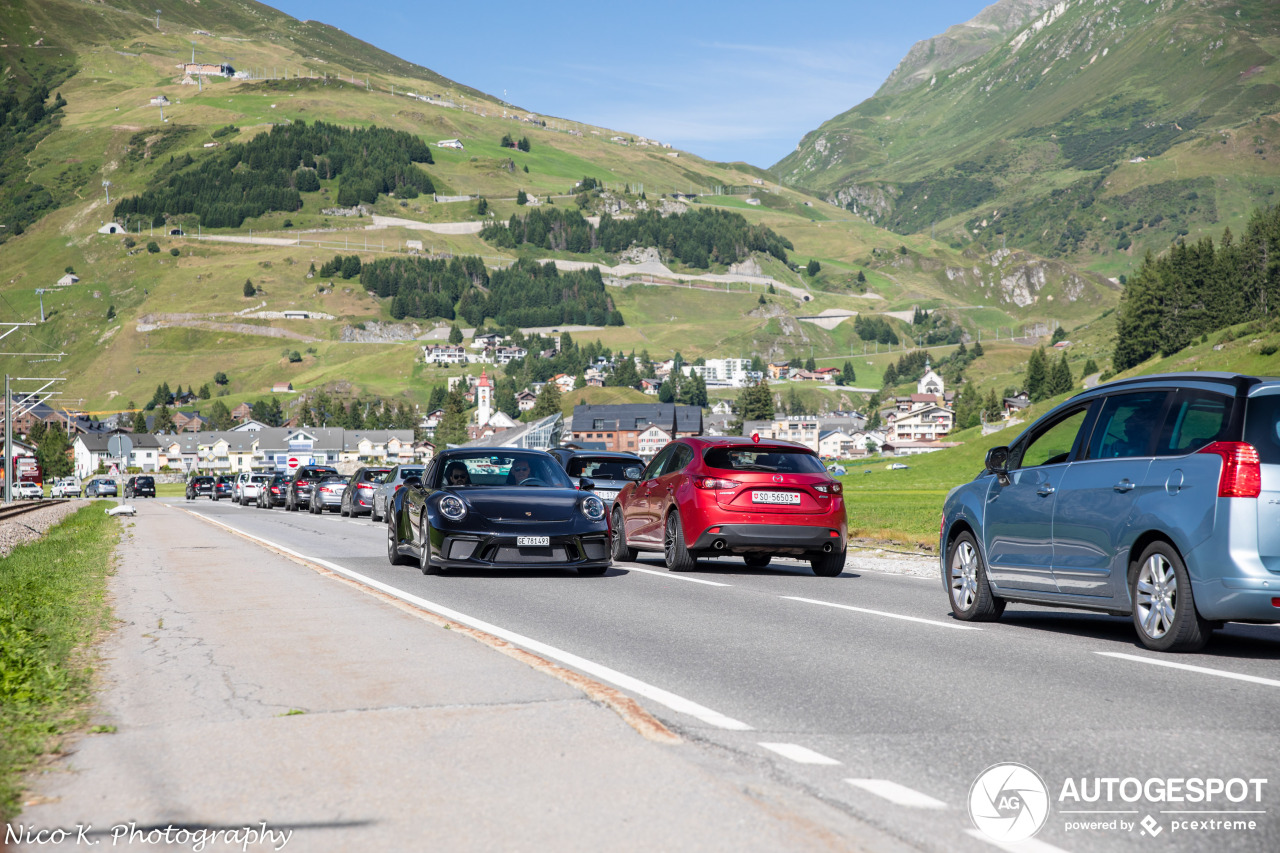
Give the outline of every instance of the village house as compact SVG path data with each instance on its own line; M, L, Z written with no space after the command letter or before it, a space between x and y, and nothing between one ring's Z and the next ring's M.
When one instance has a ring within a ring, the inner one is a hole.
M566 429L566 438L595 449L630 452L646 456L641 450L640 436L655 425L667 435L667 441L682 436L703 434L702 409L697 406L683 406L666 403L647 404L597 405L575 405L571 423Z
M914 409L906 413L899 413L893 424L891 441L936 441L951 432L954 425L954 411L937 404L928 404Z
M537 395L531 391L526 389L521 391L516 394L517 407L522 412L532 410L536 405Z
M433 345L422 346L424 362L428 364L463 364L468 363L468 355L461 345Z

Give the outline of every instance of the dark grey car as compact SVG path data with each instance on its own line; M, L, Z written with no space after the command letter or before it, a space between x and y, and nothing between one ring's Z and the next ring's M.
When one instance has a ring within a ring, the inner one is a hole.
M997 620L1009 601L1081 608L1131 616L1142 643L1155 650L1193 650L1203 647L1213 629L1228 621L1280 623L1280 379L1199 372L1148 376L1109 383L1071 398L1042 417L1007 447L988 451L985 470L974 480L952 490L945 500L940 545L943 578L955 616L965 620Z
M549 451L560 463L568 475L576 481L580 478L588 478L594 482L594 491L605 503L607 507L611 506L621 489L631 482L639 480L646 464L638 455L622 452L579 450L564 448L556 448Z

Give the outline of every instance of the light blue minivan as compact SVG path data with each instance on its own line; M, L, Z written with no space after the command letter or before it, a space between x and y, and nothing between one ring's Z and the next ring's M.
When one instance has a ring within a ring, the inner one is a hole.
M945 499L940 536L941 571L955 617L968 621L998 620L1008 601L1080 608L1131 616L1142 643L1155 651L1192 651L1203 647L1213 629L1229 622L1280 623L1280 380L1219 372L1154 375L1112 382L1077 395L1043 416L1008 446L988 450L985 470L972 481L953 489Z

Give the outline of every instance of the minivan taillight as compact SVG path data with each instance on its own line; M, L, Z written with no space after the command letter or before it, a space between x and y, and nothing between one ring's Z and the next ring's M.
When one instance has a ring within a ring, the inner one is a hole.
M1243 442L1231 442L1219 441L1207 445L1198 452L1219 455L1223 461L1218 487L1218 497L1236 497L1255 498L1259 496L1261 491L1261 481L1260 460L1257 450L1250 444Z

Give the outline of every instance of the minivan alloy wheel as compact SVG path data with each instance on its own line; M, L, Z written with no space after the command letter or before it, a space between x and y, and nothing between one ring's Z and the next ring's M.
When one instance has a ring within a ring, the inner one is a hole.
M977 583L978 561L977 552L970 541L961 541L952 555L950 574L953 600L964 610L971 609L977 596L978 587Z
M1137 583L1137 596L1135 604L1139 612L1139 618L1148 636L1155 640L1163 637L1172 626L1176 612L1178 592L1177 577L1172 565L1161 553L1155 553L1148 558L1141 568Z
M1143 551L1129 580L1133 622L1143 644L1152 650L1182 652L1199 650L1206 644L1213 630L1213 625L1198 614L1189 575L1180 554L1168 542L1158 541L1152 543Z

